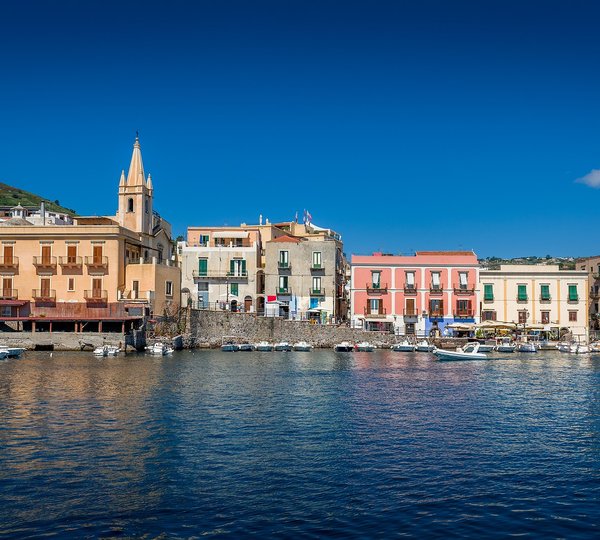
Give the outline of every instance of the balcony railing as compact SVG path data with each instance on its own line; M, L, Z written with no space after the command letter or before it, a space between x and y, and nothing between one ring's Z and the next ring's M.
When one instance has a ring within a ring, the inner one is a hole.
M324 265L321 263L312 263L311 266L311 270L324 270Z
M149 302L152 298L153 292L155 291L144 291L126 290L119 293L119 301L145 302Z
M232 272L228 271L205 271L193 270L192 273L193 278L216 279L248 279L248 271L237 271Z
M380 308L376 310L373 310L368 306L364 308L364 314L365 316L374 317L385 317L387 313L387 309L385 308Z
M239 270L241 271L226 272L226 277L237 278L246 278L248 277L248 273L247 271L243 271Z
M56 291L52 289L32 289L32 298L35 300L44 300L48 301L48 300L52 301L56 299Z
M473 285L461 284L454 284L454 293L457 294L461 294L470 295L474 294L475 290L475 289Z
M6 300L7 299L11 300L13 299L17 299L18 297L18 289L6 288L4 289L0 289L0 299Z
M417 294L417 289L415 285L405 285L404 288L404 293L407 294Z
M3 269L14 269L18 268L19 264L19 260L18 257L12 256L10 257L0 257L0 268Z
M429 317L432 318L442 318L444 317L444 313L443 309L439 309L437 310L431 310L429 313Z
M278 261L278 269L281 270L291 270L291 263L288 262Z
M431 286L430 289L430 295L442 295L443 293L443 288L440 286Z
M33 256L33 262L34 266L38 267L49 268L55 268L57 265L57 257L53 256Z
M310 288L309 293L312 296L325 296L325 289L323 288L316 289L314 288Z
M474 317L474 312L471 308L471 310L459 310L454 313L454 318L457 319L469 319Z
M376 284L372 283L366 285L366 289L367 293L384 294L388 293L388 287L387 283L385 284Z
M107 290L94 289L92 290L84 290L84 299L89 302L106 302L108 297Z
M526 295L517 295L517 299L516 297L517 302L527 302L528 300L528 295L524 294Z
M404 316L407 317L417 317L419 314L418 310L414 309L405 309L404 312Z
M539 300L541 302L549 302L552 300L551 295L540 295Z
M108 256L85 256L85 262L86 266L90 267L99 268L104 268L108 267Z
M59 256L59 264L63 267L73 267L71 268L81 267L83 263L83 258L79 256Z
M278 287L277 290L277 294L284 295L292 294L291 293L291 288L289 287Z

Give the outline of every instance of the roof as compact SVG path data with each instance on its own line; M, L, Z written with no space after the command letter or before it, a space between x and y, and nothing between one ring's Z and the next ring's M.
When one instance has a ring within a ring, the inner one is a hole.
M301 238L295 237L288 235L283 235L279 237L268 242L271 243L299 243L302 241Z
M474 255L474 251L418 251L414 254L418 255L435 256L435 255L439 256L448 255Z
M0 227L20 227L24 226L29 227L34 226L33 224L25 219L18 217L14 217L2 222L0 222Z

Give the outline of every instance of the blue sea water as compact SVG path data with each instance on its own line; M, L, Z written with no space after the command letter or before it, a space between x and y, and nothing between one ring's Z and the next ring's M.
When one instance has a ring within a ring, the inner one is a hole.
M600 358L551 354L500 356L488 361L436 362L429 354L375 353L337 353L317 350L312 353L223 353L219 351L185 351L163 359L139 355L98 360L88 353L28 353L22 359L0 362L0 537L147 538L247 537L310 538L470 537L474 538L537 537L598 538L600 529Z

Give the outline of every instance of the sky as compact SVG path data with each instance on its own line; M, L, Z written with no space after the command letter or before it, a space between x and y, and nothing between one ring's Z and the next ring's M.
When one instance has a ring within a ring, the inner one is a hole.
M600 198L600 3L589 1L428 1L333 1L325 0L145 2L40 1L3 2L0 30L0 181L55 200L85 216L115 214L120 170L128 168L135 133L139 130L145 169L153 175L156 208L173 226L175 235L184 234L188 225L234 225L257 222L260 214L273 222L293 219L307 208L316 224L341 232L347 255L381 251L407 254L416 250L473 249L480 257L533 255L580 256L600 253L594 232Z

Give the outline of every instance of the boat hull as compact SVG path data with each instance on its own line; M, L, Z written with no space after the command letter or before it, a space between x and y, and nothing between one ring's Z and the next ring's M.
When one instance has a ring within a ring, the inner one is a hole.
M434 351L434 355L440 360L448 361L465 360L486 360L487 356L482 353L467 353L456 351L447 351L437 349L439 350Z

